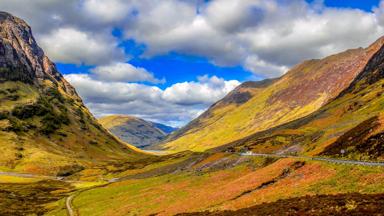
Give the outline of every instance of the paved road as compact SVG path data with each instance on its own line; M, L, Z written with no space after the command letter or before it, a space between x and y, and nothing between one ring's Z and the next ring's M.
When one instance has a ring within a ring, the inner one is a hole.
M62 177L52 176L48 176L35 174L25 173L9 172L0 172L0 175L3 176L10 176L26 178L35 178L50 179L55 180L64 181L64 178Z
M330 162L331 163L344 164L348 164L366 166L384 166L384 162L370 162L366 161L350 160L337 159L329 158L318 157L300 156L282 155L276 154L272 154L252 153L242 153L239 155L243 156L247 156L266 157L285 158L305 159L320 161Z

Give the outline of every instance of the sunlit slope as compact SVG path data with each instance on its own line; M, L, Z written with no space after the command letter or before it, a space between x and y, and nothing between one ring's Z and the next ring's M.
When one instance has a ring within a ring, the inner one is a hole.
M351 85L340 94L340 95L317 111L305 117L277 127L262 132L256 133L245 138L224 146L221 148L233 151L245 149L256 152L290 154L295 153L301 154L342 157L358 160L384 160L384 69L384 50L382 47L368 63L362 72L356 78Z
M72 86L67 82L37 44L34 39L30 28L24 21L7 13L0 12L0 169L14 170L28 172L53 173L51 174L74 172L92 164L107 160L133 159L142 156L129 146L122 143L115 138L101 126L84 105Z
M260 82L250 82L244 83L220 101L215 104L198 118L194 120L185 127L174 133L161 147L176 151L189 149L197 151L200 151L219 146L246 136L305 116L315 111L337 95L351 84L352 80L360 73L374 53L381 47L384 40L380 39L368 48L364 49L360 48L346 51L320 60L312 60L306 61L294 67L286 74L280 78L273 80L267 80Z
M306 195L327 194L363 193L361 194L384 193L384 187L383 167L366 167L307 160L299 160L288 158L277 160L272 158L250 157L244 157L234 154L227 154L220 153L191 160L185 159L181 162L174 162L166 167L155 168L132 176L126 180L80 193L73 200L73 207L82 215L173 215L187 212L225 210L235 210L249 207L258 204L273 202L279 200L295 197L305 198ZM163 172L168 169L168 174Z

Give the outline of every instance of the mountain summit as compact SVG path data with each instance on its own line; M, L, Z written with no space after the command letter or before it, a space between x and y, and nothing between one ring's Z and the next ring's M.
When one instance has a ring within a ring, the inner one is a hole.
M0 65L3 69L0 75L0 79L3 81L18 81L39 85L46 80L48 80L58 85L69 95L76 97L78 97L74 90L57 70L55 66L44 53L42 49L37 44L32 34L31 28L27 24L26 22L5 12L0 12L0 23L1 27L0 32Z
M57 174L79 169L99 161L128 159L140 155L133 148L122 143L104 129L90 113L74 89L64 78L38 45L33 37L31 29L24 21L5 12L0 12L0 138L0 146L1 152L0 167L28 172Z

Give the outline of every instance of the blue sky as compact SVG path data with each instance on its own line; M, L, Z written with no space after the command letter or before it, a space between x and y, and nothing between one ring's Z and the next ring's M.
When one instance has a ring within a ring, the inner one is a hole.
M70 83L74 86L92 112L97 116L116 114L134 115L146 119L180 127L200 114L213 103L220 99L242 82L282 76L290 67L306 59L319 58L351 48L367 46L379 37L384 35L384 5L378 0L324 0L230 0L164 0L160 2L152 0L53 0L49 1L43 0L0 0L0 8L24 19L30 24L37 41Z
M352 8L359 9L367 11L371 11L372 9L373 8L378 6L380 2L380 0L325 0L324 3L325 5L329 7L344 8ZM309 2L313 2L313 0L309 0Z
M129 62L134 66L143 67L152 72L159 77L165 77L167 83L157 85L163 89L170 86L173 84L186 81L195 80L198 76L202 76L206 74L212 76L216 75L225 79L235 79L241 82L252 80L260 80L265 78L265 76L254 74L240 65L236 65L228 67L217 66L209 62L209 60L204 57L200 56L186 55L175 52L150 58L141 58L140 55L145 51L145 45L141 44L137 44L134 40L126 40L121 43L121 45L124 49L132 58ZM377 7L381 0L352 0L348 1L342 0L325 0L324 3L327 7L342 8L349 8L358 9L366 11L372 11L372 8ZM73 64L60 64L58 61L58 67L62 73L81 73L86 72L90 67L84 66L80 66ZM118 29L114 29L112 33L117 37L121 37L121 31ZM308 0L308 2L313 3L313 0Z

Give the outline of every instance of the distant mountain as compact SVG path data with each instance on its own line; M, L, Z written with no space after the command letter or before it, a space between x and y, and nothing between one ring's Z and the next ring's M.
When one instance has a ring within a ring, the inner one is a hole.
M128 143L140 148L149 147L162 141L165 137L176 129L159 123L150 122L136 117L123 115L111 115L99 119L99 122L112 133L118 137L122 140Z
M244 83L231 92L221 100L214 104L202 115L168 137L161 146L164 149L176 151L189 150L202 151L222 145L248 136L304 117L314 112L331 101L341 93L347 89L356 78L364 69L375 53L381 48L382 39L367 48L361 48L350 50L318 60L308 60L294 67L283 76L275 79Z
M140 153L136 152L133 147L119 141L100 125L87 109L73 87L68 83L38 45L33 37L31 29L24 21L5 12L0 12L0 151L0 167L26 172L57 174L70 174L97 163L109 160L118 160L141 157Z
M155 127L161 130L168 135L169 134L170 134L175 131L179 129L177 128L166 125L154 122L151 122Z

